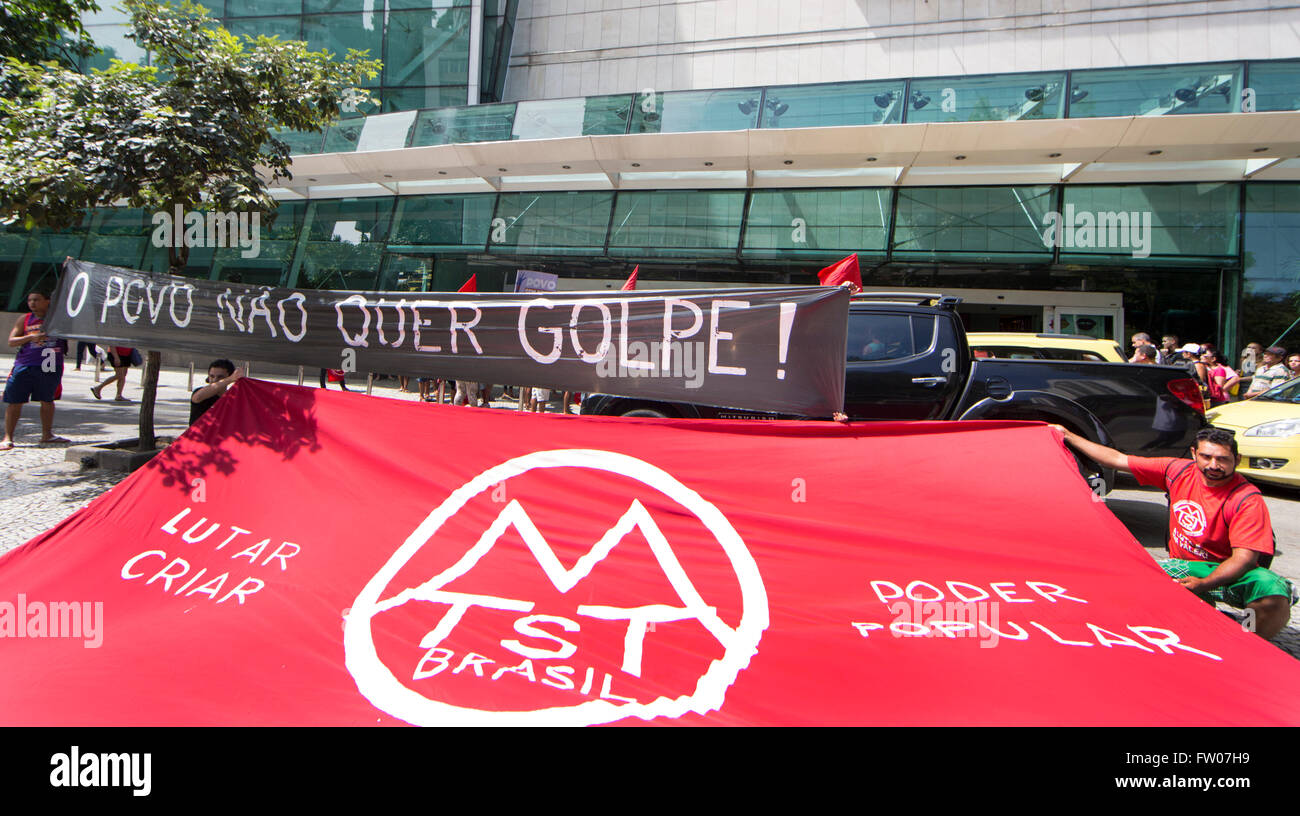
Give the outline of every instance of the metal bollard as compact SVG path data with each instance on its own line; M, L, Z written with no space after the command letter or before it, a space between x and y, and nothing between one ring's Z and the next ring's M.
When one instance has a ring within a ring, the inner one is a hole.
M192 360L189 364L189 370L187 387L187 391L191 394L194 390L194 378L195 368Z
M303 386L304 382L304 367L299 365L298 370L298 386Z

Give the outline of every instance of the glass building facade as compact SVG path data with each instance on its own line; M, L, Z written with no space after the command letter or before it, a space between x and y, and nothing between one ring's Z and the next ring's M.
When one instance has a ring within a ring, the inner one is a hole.
M494 182L478 191L407 195L376 184L308 191L263 220L260 255L246 260L237 249L194 249L185 273L192 276L280 286L417 291L454 291L473 272L481 291L508 289L518 268L555 272L574 286L607 286L640 264L640 280L668 284L813 284L819 267L857 252L868 287L1118 293L1123 301L1123 325L1110 325L1108 334L1124 341L1132 330L1172 334L1238 348L1248 340L1272 343L1300 313L1300 171L1271 178L1261 167L1295 168L1300 160L1260 147L1231 167L1208 161L1183 164L1178 181L1167 180L1170 163L1144 165L1129 159L1128 176L1113 184L1079 180L1057 151L1036 159L1040 168L1058 161L1053 179L1000 181L997 174L1025 177L1033 167L993 168L979 179L965 166L894 168L873 156L876 128L989 124L1007 128L1049 127L1053 121L1213 115L1224 121L1257 113L1300 111L1300 58L676 90L634 85L624 94L508 101L502 95L518 9L516 0L483 0L480 46L472 50L470 0L218 0L204 5L233 33L303 39L313 48L370 50L385 66L368 90L375 99L321 134L282 133L298 157L353 153L541 140L861 127L864 147L855 167L834 167L783 178L784 171L710 170L711 159L695 175L623 169L620 178L580 169L534 179L542 189L519 191ZM0 232L0 292L14 310L28 289L49 285L64 256L163 271L167 251L151 246L149 214L136 209L92 213L78 228L60 232ZM105 50L85 67L103 67L109 56L148 61L126 37L121 14L106 10L87 20L89 32ZM479 53L479 104L468 104L472 51ZM1044 330L1046 325L1012 323L1006 329ZM1145 167L1152 178L1132 178Z

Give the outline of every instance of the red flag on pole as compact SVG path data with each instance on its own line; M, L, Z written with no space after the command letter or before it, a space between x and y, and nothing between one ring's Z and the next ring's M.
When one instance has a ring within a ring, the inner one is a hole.
M819 271L818 275L821 285L832 286L848 283L854 293L860 292L862 288L862 280L860 274L857 255L854 254Z
M458 292L471 293L477 292L476 279L476 273L471 275L469 279L457 290Z
M621 288L621 291L633 291L636 289L638 270L639 272L639 265L637 265L629 277Z

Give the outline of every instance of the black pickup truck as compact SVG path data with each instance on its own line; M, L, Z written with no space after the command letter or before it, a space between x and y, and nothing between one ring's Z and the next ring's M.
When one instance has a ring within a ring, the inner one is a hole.
M1205 422L1201 389L1183 368L1119 363L973 358L956 307L960 299L930 294L862 294L851 299L848 319L845 412L852 420L949 420L990 419L1036 420L1060 424L1090 439L1130 454L1183 457ZM737 409L594 394L583 398L582 414L733 419L794 418ZM1095 489L1110 489L1114 475L1082 457L1079 468Z

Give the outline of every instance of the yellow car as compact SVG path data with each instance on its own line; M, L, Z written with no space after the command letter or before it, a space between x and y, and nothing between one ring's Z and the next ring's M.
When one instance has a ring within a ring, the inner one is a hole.
M976 358L1045 359L1079 361L1128 362L1122 350L1114 341L1098 339L1082 335L972 332L967 335L969 344Z
M1234 432L1242 459L1238 471L1253 480L1300 488L1300 378L1281 383L1253 399L1222 405L1207 412L1206 418L1214 426Z

